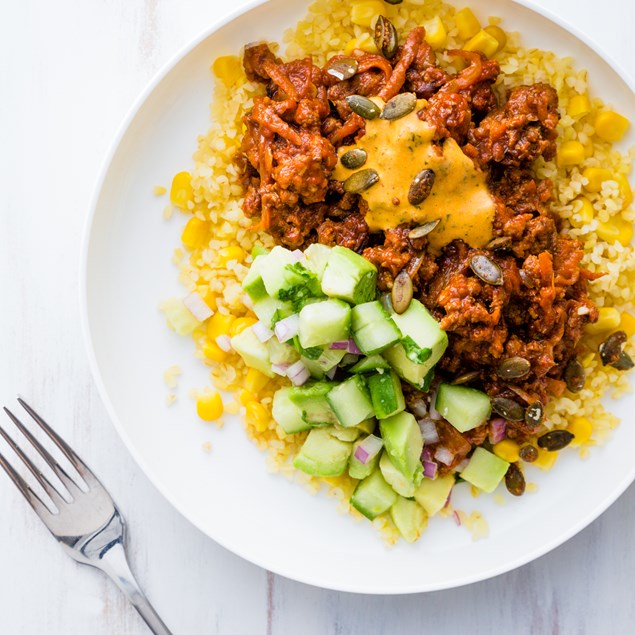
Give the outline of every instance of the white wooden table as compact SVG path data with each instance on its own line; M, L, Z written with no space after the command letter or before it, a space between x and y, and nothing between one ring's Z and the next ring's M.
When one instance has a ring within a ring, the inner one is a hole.
M450 591L402 597L374 597L324 591L277 577L232 555L196 530L159 495L130 457L109 422L90 375L79 329L78 280L80 244L90 197L105 150L130 104L157 69L206 25L244 0L228 3L213 0L5 0L0 25L0 403L10 403L19 392L40 407L101 476L124 511L131 528L130 553L133 567L146 591L176 635L214 633L223 635L262 634L293 635L411 633L635 633L634 569L635 487L631 487L607 513L571 541L535 562L496 579ZM146 633L145 626L112 584L96 571L80 568L60 551L4 475L0 479L0 634L101 635ZM623 0L535 0L588 34L633 73L635 3Z

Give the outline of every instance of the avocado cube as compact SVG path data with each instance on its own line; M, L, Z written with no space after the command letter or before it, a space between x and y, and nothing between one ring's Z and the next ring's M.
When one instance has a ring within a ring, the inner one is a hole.
M427 517L425 511L416 501L399 496L390 509L390 514L393 521L402 536L407 542L412 543L416 541L421 536L427 525Z
M461 473L461 477L466 481L485 492L490 493L496 488L508 470L510 464L492 453L478 446L472 455L468 464Z
M421 454L423 447L423 440L421 431L415 417L410 413L404 411L380 421L380 431L388 454L395 467L409 480L414 481L422 471Z
M300 451L293 460L293 465L310 476L331 477L340 476L346 470L352 450L352 443L348 443L335 438L326 428L315 428L310 431Z

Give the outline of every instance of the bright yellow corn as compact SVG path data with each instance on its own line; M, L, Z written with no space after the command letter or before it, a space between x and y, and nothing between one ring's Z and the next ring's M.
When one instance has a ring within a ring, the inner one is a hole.
M253 318L249 317L243 317L235 319L231 326L229 334L232 338L257 322L257 320Z
M206 238L208 233L209 223L200 219L194 215L193 217L189 219L184 228L181 237L182 242L188 250L193 250L200 246Z
M256 429L256 431L261 432L265 431L268 427L271 418L269 413L265 407L256 401L251 401L246 404L246 420L248 424Z
M620 323L619 328L627 334L627 336L632 337L635 333L635 316L626 312L621 315L621 319Z
M577 228L580 228L589 224L593 220L594 214L594 209L592 204L589 199L583 196L579 196L574 200L573 205L574 214L570 219L571 225Z
M590 158L594 153L594 146L593 142L590 138L584 146L585 150L585 158Z
M605 180L609 180L613 178L612 172L608 169L604 168L589 167L584 169L582 173L583 177L587 179L588 183L582 187L590 192L601 192L602 184Z
M570 116L575 119L580 118L590 113L591 109L590 100L586 94L579 94L581 95L576 95L571 98L568 105L567 111Z
M362 50L365 52L377 54L378 50L374 41L370 34L365 33L358 38L353 38L345 45L344 52L346 55L350 55L356 49Z
M631 186L629 181L627 177L623 174L619 174L613 178L618 184L620 194L623 200L623 206L628 207L633 201L633 194Z
M577 165L583 161L585 157L585 148L579 141L574 140L563 142L558 151L558 163L561 167Z
M156 196L160 196L164 195L167 191L167 190L164 186L156 185L158 186L154 186L153 191L154 195Z
M425 30L426 32L425 39L434 50L438 50L444 48L447 43L447 31L442 21L437 14L432 20L425 24Z
M615 112L611 111L601 111L596 118L594 124L596 135L602 139L609 142L616 142L621 140L626 132L630 124L629 120Z
M568 431L574 435L574 439L572 440L570 446L575 447L586 444L590 440L593 430L592 424L586 417L575 417L570 423L567 428Z
M598 222L597 235L604 241L610 244L614 244L616 241L625 246L629 245L633 237L633 228L632 223L619 218L614 218L607 222Z
M240 392L239 399L240 403L244 406L245 406L250 402L255 400L255 395L251 393L247 390L243 390Z
M502 50L505 46L507 42L507 35L504 30L500 27L496 25L490 25L484 28L485 31L496 39L499 43L498 50Z
M245 388L249 391L253 393L258 393L265 387L269 380L269 378L258 370L253 368L249 368L246 375L245 380Z
M183 210L187 210L187 203L193 199L193 190L191 184L191 174L188 172L180 172L175 175L172 181L170 193L170 200L173 205Z
M214 340L221 335L229 335L230 333L231 327L235 319L233 315L226 315L219 312L216 312L209 320L207 324L207 334L210 340Z
M458 35L460 39L467 40L473 37L481 30L481 26L478 20L472 11L467 7L457 12L456 17L456 24L458 31Z
M212 65L212 71L228 88L235 84L237 80L241 77L242 71L242 65L240 59L236 56L231 55L229 56L222 56L217 58Z
M514 441L507 438L493 446L493 451L495 455L502 459L511 463L515 462L519 460L519 454L520 446Z
M209 341L204 344L203 349L203 353L207 359L217 362L222 362L226 361L228 354L224 351L217 345L215 341Z
M550 470L553 466L557 459L558 455L556 451L552 452L538 448L538 458L530 465L534 465L543 470Z
M619 327L621 319L620 313L613 307L601 307L598 311L598 322L587 324L585 327L585 333L592 335L601 334L616 330Z
M218 255L218 259L221 264L226 264L230 261L235 260L233 261L241 262L245 257L245 252L242 248L237 245L231 245L233 246L226 247L219 250Z
M584 368L590 368L591 365L594 359L596 354L593 352L588 352L581 357L580 360L581 363Z
M196 402L196 407L198 416L205 421L213 421L219 419L223 413L223 405L221 397L219 393L214 391L199 396Z
M499 43L496 38L484 30L479 30L463 47L464 50L480 52L491 58L497 51L499 47Z
M351 8L351 19L354 24L365 27L370 27L373 19L376 16L385 13L385 8L384 3L378 0L362 0L362 1L354 3Z

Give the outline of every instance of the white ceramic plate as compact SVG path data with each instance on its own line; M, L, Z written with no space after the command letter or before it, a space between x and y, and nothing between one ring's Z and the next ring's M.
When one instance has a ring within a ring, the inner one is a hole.
M386 548L370 524L339 515L331 498L310 496L303 488L266 472L265 457L248 441L240 423L229 416L222 432L197 420L187 389L208 385L207 372L193 356L193 342L170 333L156 307L163 298L182 293L170 257L185 219L162 220L164 200L152 196L155 183L168 184L175 173L190 166L197 135L207 129L212 85L209 64L219 54L235 53L241 44L260 39L276 39L305 12L307 0L271 0L209 30L185 49L148 87L127 118L105 167L86 234L83 289L84 323L94 374L118 432L143 470L168 500L203 532L240 556L287 577L323 587L357 592L393 594L435 590L482 580L521 565L556 547L590 523L624 491L635 477L631 448L635 446L635 427L621 426L610 444L592 451L590 460L580 461L575 452L564 453L552 473L530 473L540 490L497 507L487 495L474 500L467 494L453 498L459 509L483 511L491 529L489 539L473 542L469 533L448 520L434 519L418 544ZM589 45L553 21L521 5L503 0L474 0L470 3L479 16L500 15L507 29L522 31L525 44L574 56L578 65L588 69L593 91L635 121L635 96L611 65ZM178 403L167 409L163 371L173 363L183 367ZM616 413L625 417L632 399L611 406ZM203 453L201 443L212 440L212 454Z

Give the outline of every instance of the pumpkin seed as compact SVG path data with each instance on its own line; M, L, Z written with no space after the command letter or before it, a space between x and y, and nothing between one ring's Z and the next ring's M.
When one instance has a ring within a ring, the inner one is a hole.
M358 63L354 58L344 57L331 62L326 69L327 74L328 74L340 81L343 81L352 78L357 73L358 67Z
M424 169L415 176L410 186L408 194L408 200L411 205L417 206L423 203L429 196L434 185L436 173L430 169ZM436 223L432 228L436 227ZM435 222L438 224L438 220Z
M525 287L529 288L533 288L536 286L534 278L524 269L519 269L519 273L521 280Z
M577 393L581 391L585 384L585 371L583 365L575 358L568 363L564 373L564 377L567 388L570 392Z
M539 437L537 441L539 447L551 452L561 450L567 446L574 439L574 435L570 431L558 429L559 430L553 430Z
M519 356L515 356L506 359L501 362L497 370L497 375L503 379L518 379L528 374L531 369L531 363L526 359Z
M531 427L536 428L541 425L544 415L544 409L542 404L540 401L536 401L527 407L524 419L526 424Z
M494 239L487 244L486 248L493 251L505 251L509 249L512 245L512 241L511 237L507 236L503 236Z
M503 274L501 268L495 262L485 255L481 254L475 254L470 259L470 266L472 270L482 281L495 286L499 286L503 284Z
M505 483L508 491L515 496L520 496L525 492L526 484L523 473L515 463L511 463L505 475Z
M414 110L418 99L414 93L400 93L388 101L384 107L381 117L386 120L395 120L405 116Z
M625 332L620 330L615 332L608 336L606 340L600 344L599 349L600 357L603 365L610 365L617 361L621 355L623 346L627 340L627 336Z
M538 452L536 448L532 445L528 444L520 448L519 453L520 458L524 461L530 463L534 462L538 457Z
M518 403L511 399L501 397L497 397L492 400L492 409L504 418L510 421L523 421L525 416L525 409Z
M356 169L362 166L366 163L367 159L367 153L365 150L358 148L347 151L339 158L343 166L349 169Z
M387 58L389 59L393 58L397 51L398 45L398 37L397 32L393 24L388 19L381 15L377 19L374 30L374 40L378 50Z
M352 111L366 119L372 120L379 116L381 113L379 106L369 99L360 95L351 95L346 97L346 101Z
M622 371L626 371L632 369L635 365L629 354L623 351L618 359L610 365L618 370Z
M386 3L394 5L400 4L404 1L402 0L385 0L386 2Z
M468 383L476 379L480 376L480 371L470 371L456 377L451 383L454 385L460 385Z
M401 314L405 312L411 303L413 295L413 288L412 281L406 270L402 270L395 278L391 292L391 301L393 309L397 314Z
M353 193L360 193L370 188L379 181L379 174L373 169L363 169L353 174L343 182L343 187L346 192Z
M419 239L425 236L435 229L438 225L440 223L440 219L436 219L425 223L413 229L409 232L408 237L411 240Z

